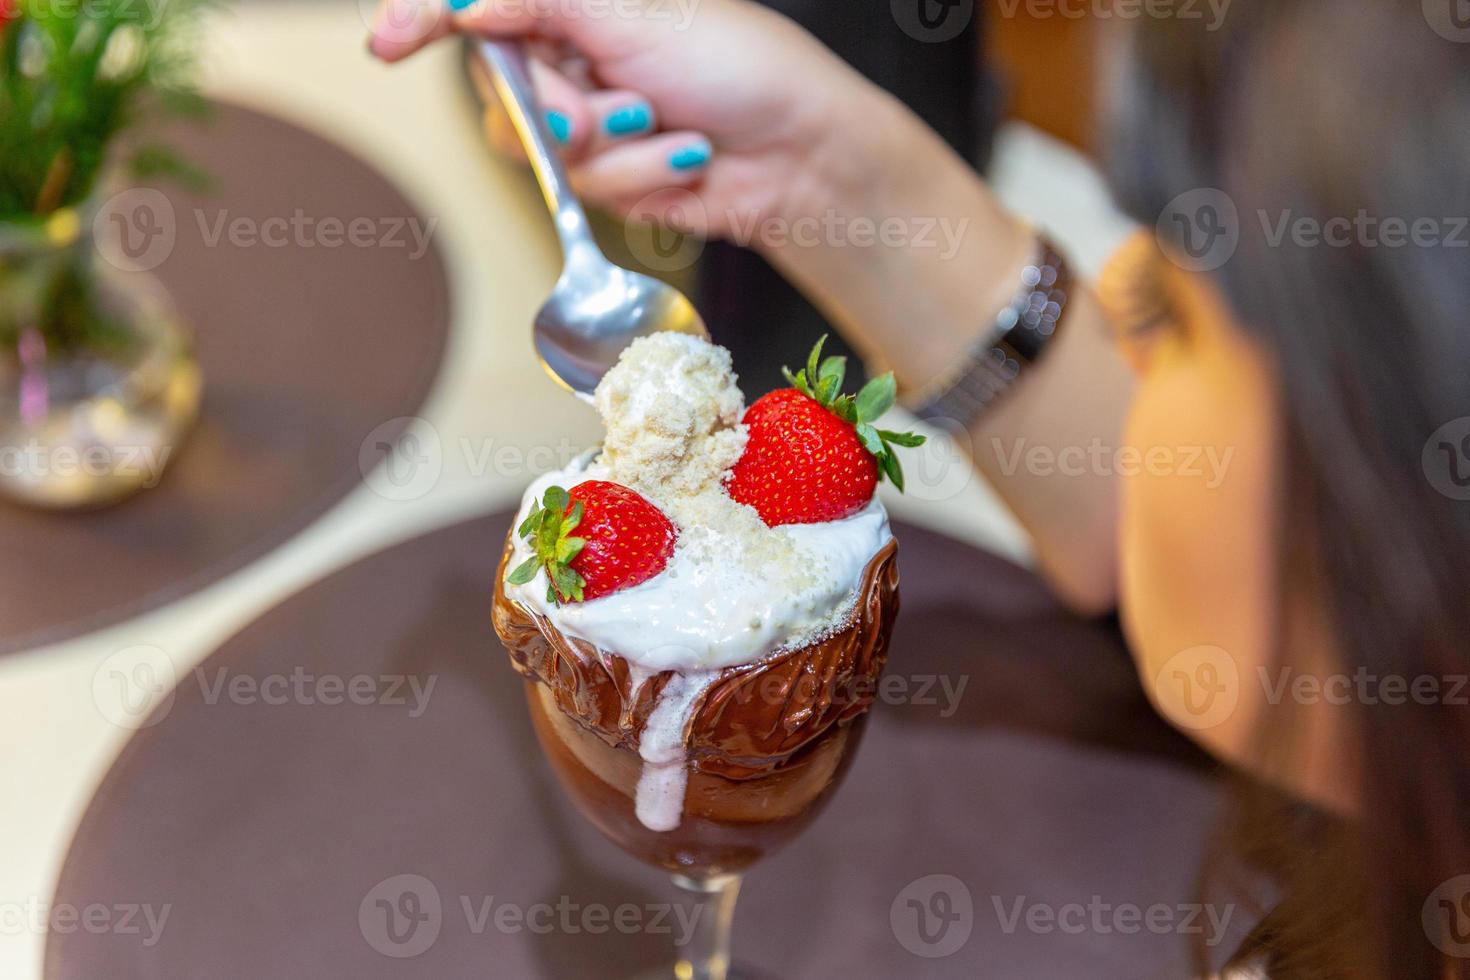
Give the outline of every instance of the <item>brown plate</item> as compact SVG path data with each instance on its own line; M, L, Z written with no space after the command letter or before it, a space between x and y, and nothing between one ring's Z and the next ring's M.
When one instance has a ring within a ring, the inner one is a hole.
M535 743L518 679L489 627L491 582L508 514L446 529L363 560L281 604L185 676L156 723L134 735L93 799L64 864L55 909L101 908L115 927L50 932L45 975L53 980L154 978L616 978L669 962L670 936L647 908L671 896L665 878L608 845L565 801ZM994 557L917 528L899 527L904 603L888 672L903 681L878 703L854 768L830 807L802 837L750 873L736 920L736 952L772 976L809 978L1156 978L1188 976L1188 933L1132 928L1109 913L1076 931L1073 908L1168 907L1177 927L1217 801L1200 756L1149 712L1113 630L1065 616L1031 575ZM637 906L637 932L597 924L622 906ZM1046 908L1068 918L1046 925Z
M170 143L212 178L208 191L197 195L164 185L166 204L152 190L124 192L111 209L139 228L173 228L152 253L139 236L133 258L164 281L194 331L206 386L200 420L158 486L114 507L87 513L47 513L0 504L0 653L36 647L117 622L197 590L269 551L316 519L360 481L359 451L368 435L390 442L400 427L380 425L416 412L436 375L447 337L450 305L446 272L432 236L421 255L407 228L427 229L432 216L422 216L383 176L340 147L290 123L233 105L218 105L209 123L170 130ZM356 246L333 222L360 220Z

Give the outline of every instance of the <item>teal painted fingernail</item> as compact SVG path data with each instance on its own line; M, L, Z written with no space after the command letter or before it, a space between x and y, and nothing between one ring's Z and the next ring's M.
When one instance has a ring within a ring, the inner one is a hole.
M672 168L678 170L689 170L701 167L708 163L712 153L710 145L706 142L703 142L684 147L672 153L669 159L669 163Z
M640 102L615 109L606 118L604 124L607 133L612 136L622 136L645 132L652 128L652 114L649 106Z
M448 6L455 11L461 11L473 5L477 0L446 0Z
M555 139L562 144L569 143L572 130L572 123L570 117L556 110L547 110L545 114L547 123Z

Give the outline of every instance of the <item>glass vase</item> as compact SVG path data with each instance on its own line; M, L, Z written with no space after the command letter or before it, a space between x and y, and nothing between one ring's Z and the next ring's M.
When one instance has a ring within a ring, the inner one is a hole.
M44 509L96 508L158 484L197 414L202 384L189 333L160 282L148 272L124 271L109 263L94 245L90 207L60 209L44 219L0 220L0 496Z

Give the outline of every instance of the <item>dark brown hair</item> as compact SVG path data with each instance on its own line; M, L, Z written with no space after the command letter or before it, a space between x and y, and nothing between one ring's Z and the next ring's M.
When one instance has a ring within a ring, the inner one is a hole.
M1279 376L1284 483L1279 563L1286 593L1309 594L1325 614L1335 641L1336 672L1447 680L1470 672L1470 504L1436 488L1422 461L1432 433L1470 414L1470 249L1455 243L1470 209L1470 46L1450 39L1417 0L1243 0L1232 5L1217 31L1203 21L1145 17L1129 35L1109 132L1110 168L1118 195L1133 216L1152 227L1180 194L1205 188L1223 191L1238 209L1239 246L1213 275L1237 317L1268 352ZM1230 854L1213 864L1215 888L1250 865L1268 870L1276 900L1243 954L1264 956L1272 979L1358 977L1441 979L1470 975L1470 961L1443 953L1422 910L1441 884L1470 872L1470 708L1457 704L1356 700L1349 713L1359 815L1339 820L1257 784L1244 787L1226 830ZM1439 243L1393 245L1357 230L1345 245L1314 243L1266 233L1286 214L1313 219L1429 219L1438 224ZM1288 718L1272 717L1258 736L1259 750L1278 760L1297 758L1297 731ZM1294 653L1283 640L1275 656L1286 665Z

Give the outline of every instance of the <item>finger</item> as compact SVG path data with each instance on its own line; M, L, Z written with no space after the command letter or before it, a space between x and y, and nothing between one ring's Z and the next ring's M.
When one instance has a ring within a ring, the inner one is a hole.
M530 72L537 99L548 128L565 158L575 159L584 154L591 143L595 116L588 94L559 71L533 58L530 62ZM473 72L477 86L487 106L486 130L496 150L515 158L525 159L520 139L509 116L483 69L477 65Z
M654 133L657 128L656 112L650 102L640 94L626 90L608 90L587 93L586 102L590 120L586 142L580 148L580 152L590 157L613 147Z
M637 4L625 15L607 16L585 6L578 0L555 2L488 0L447 0L455 9L451 15L458 30L490 36L519 37L531 35L569 42L593 61L628 57L662 40L660 28L674 25L674 21L666 16L656 18Z
M711 142L701 134L689 130L654 135L613 146L585 160L573 169L571 177L576 188L585 198L615 209L624 209L629 202L662 189L692 186L701 180L712 159Z
M371 27L368 48L374 56L391 63L407 57L429 43L454 32L454 24L449 8L436 0L381 0Z

